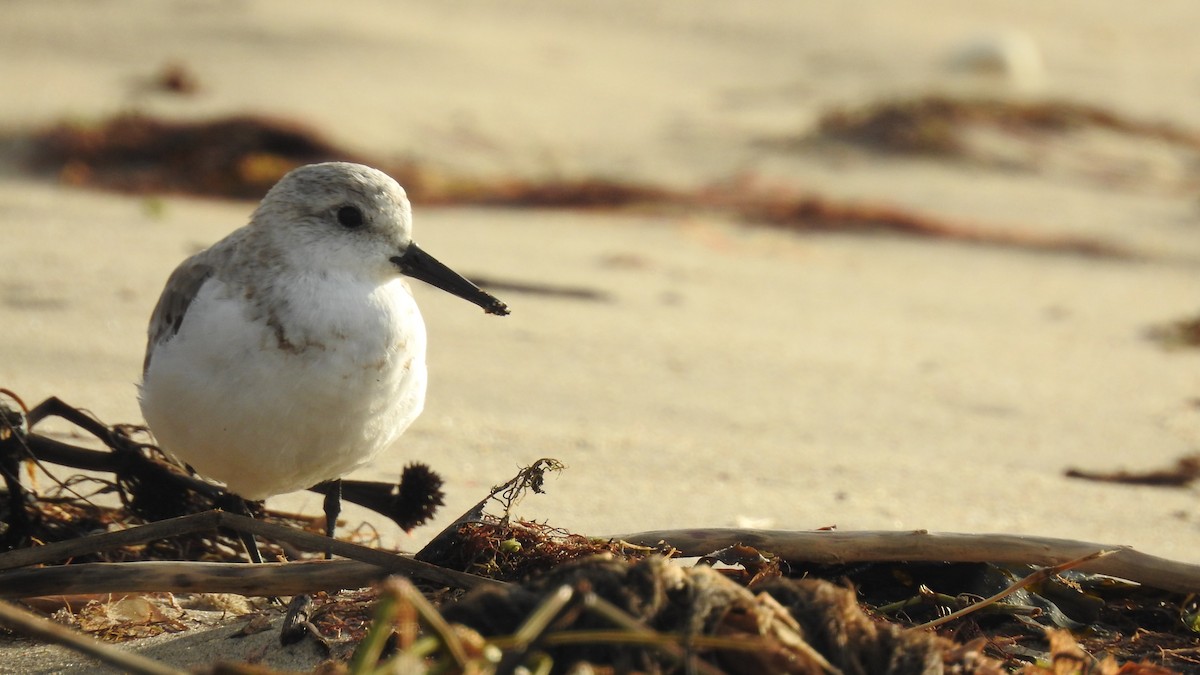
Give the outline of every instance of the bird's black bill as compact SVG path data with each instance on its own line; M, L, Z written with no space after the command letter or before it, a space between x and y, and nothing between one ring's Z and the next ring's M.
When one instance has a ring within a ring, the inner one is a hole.
M403 274L425 282L436 287L480 306L486 313L502 316L510 313L506 304L478 287L473 283L452 270L421 249L414 243L410 243L404 255L390 258Z

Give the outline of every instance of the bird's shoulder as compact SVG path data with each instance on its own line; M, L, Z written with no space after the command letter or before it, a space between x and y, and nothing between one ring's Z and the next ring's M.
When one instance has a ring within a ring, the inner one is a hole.
M148 370L155 347L169 340L177 334L189 309L205 284L215 278L219 278L234 262L240 244L246 235L245 229L239 230L212 246L184 260L170 275L152 313L148 328L148 342L142 372Z

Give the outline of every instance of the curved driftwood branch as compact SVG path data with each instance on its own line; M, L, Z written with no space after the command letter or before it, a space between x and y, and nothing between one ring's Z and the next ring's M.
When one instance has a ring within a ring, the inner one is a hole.
M1200 565L1178 562L1139 552L1128 547L1054 538L1000 534L934 533L922 530L905 532L877 531L844 532L834 531L784 531L715 528L708 529L664 530L615 535L613 539L641 545L654 545L663 541L686 555L704 555L735 544L751 546L793 562L836 564L871 561L942 562L981 562L1042 565L1057 565L1104 549L1116 552L1079 566L1080 571L1109 575L1166 590L1185 593L1200 592Z

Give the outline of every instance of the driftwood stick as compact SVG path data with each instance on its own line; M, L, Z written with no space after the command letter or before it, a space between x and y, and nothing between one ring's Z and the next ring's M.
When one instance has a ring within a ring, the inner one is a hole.
M179 593L232 593L249 596L285 596L316 592L363 588L387 576L390 572L378 566L353 560L312 560L296 562L255 564L167 561L150 561L111 563L94 563L13 570L0 574L0 599L14 599L26 597L69 595L78 593L118 595L128 593L164 592Z
M290 543L299 547L317 551L331 549L334 554L369 564L390 573L398 573L458 588L472 588L479 585L499 582L414 560L408 557L326 537L297 529L256 520L245 516L219 511L208 511L149 524L118 532L106 533L0 554L0 569L9 569L70 558L74 556L191 532L211 530L222 527ZM29 592L21 585L28 583L31 573L51 571L47 570L22 570L0 573L0 597L22 597L38 594ZM81 569L83 565L73 565L63 569ZM119 589L105 592L118 592L132 589ZM234 563L234 567L252 567ZM134 563L118 563L124 567Z
M215 530L222 523L223 517L229 515L219 511L207 511L202 513L179 517L117 531L86 536L29 548L18 549L0 554L0 570L10 569L65 560L80 555L100 552L129 545L134 545L194 532Z
M782 531L714 528L652 531L613 536L612 539L643 545L665 542L689 556L702 555L739 543L772 553L788 561L824 564L839 564L870 561L907 561L983 562L1042 565L1057 565L1101 550L1118 549L1113 553L1080 566L1078 570L1113 576L1169 591L1187 593L1200 592L1200 566L1157 557L1125 547L1063 539L1002 534L933 533L921 530L905 532L875 531L848 532L826 531Z
M408 557L299 530L269 523L234 514L220 512L223 517L222 525L267 538L283 541L314 551L330 550L333 554L372 564L394 573L398 573L453 587L468 589L487 584L497 585L503 583L483 577L425 563Z
M0 623L15 632L55 644L59 644L118 668L124 672L140 675L181 675L185 672L132 652L105 643L6 603L0 603Z

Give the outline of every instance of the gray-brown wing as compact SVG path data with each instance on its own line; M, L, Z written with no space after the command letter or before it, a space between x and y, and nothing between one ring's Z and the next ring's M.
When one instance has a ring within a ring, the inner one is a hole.
M171 274L152 314L148 331L148 340L143 367L143 374L147 371L155 348L178 333L186 312L202 286L215 272L215 267L207 262L202 254L186 260Z

